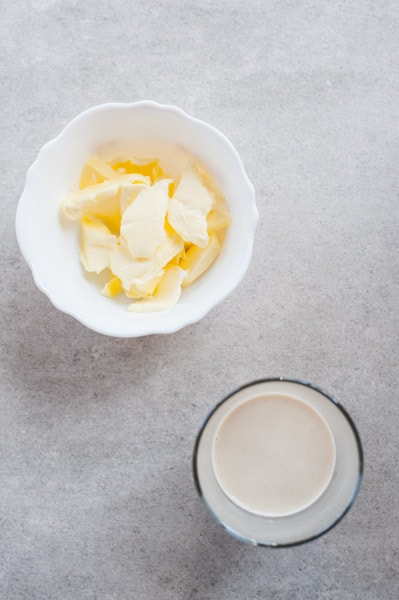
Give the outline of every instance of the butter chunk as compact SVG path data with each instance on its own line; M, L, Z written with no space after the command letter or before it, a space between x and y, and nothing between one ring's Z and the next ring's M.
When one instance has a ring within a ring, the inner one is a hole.
M177 303L181 295L181 286L183 279L185 276L185 271L176 265L171 265L166 267L165 272L159 284L155 290L153 295L147 299L139 300L131 304L128 310L135 313L150 312L168 309Z
M141 190L133 201L123 212L120 231L126 242L132 258L150 258L155 252L161 243L166 237L164 225L169 198L168 193L168 187L171 180L163 179L151 186Z
M213 210L211 210L207 217L207 221L208 233L210 233L224 229L228 228L231 223L231 217L229 212L225 206L221 205L222 206L218 206Z
M191 246L187 251L185 259L181 261L180 265L187 273L187 274L183 281L182 286L186 287L192 283L210 267L220 252L220 243L216 234L210 234L209 242L206 248L200 248L196 246Z
M120 193L121 189L127 186L133 194L134 188L130 188L137 183L150 185L151 181L149 177L144 176L137 174L129 174L114 178L105 182L82 189L64 199L61 205L61 209L65 216L73 220L75 220L82 216L85 212L91 212L108 200L115 198Z
M111 253L117 245L117 237L111 233L109 229L104 224L89 218L84 218L82 221L82 232L83 238L80 256L82 264L87 271L99 273L110 266L110 259Z
M125 293L128 298L136 299L148 297L152 294L162 278L164 272L162 269L161 274L151 279L144 283L137 285L133 285L129 290L125 290Z
M183 172L181 179L172 197L169 202L168 217L169 222L174 229L186 242L190 242L201 248L206 247L209 239L206 218L214 203L214 197L202 183L200 174L194 162L190 162L186 167Z
M183 242L177 234L167 235L159 246L156 253L150 259L133 259L125 241L121 238L111 254L110 263L112 272L122 280L123 288L130 291L133 285L142 289L151 280L162 275L164 266L177 255L181 252L184 246Z
M93 155L85 165L82 172L80 182L80 189L84 189L91 185L104 182L104 181L112 179L118 176L118 175L112 167L103 160L98 157L99 156Z
M145 159L121 157L118 157L110 162L114 170L122 170L127 173L139 173L146 176L149 176L153 182L164 176L163 170L159 163L158 159L150 158Z
M111 298L115 297L120 294L123 290L122 283L120 279L118 277L114 276L107 284L106 283L101 291L101 293L105 296Z
M120 191L119 201L120 207L120 213L123 214L124 212L137 196L140 192L142 190L149 187L148 183L141 183L138 181L136 181L131 184L127 184L123 186Z
M119 194L111 196L100 203L88 208L83 214L83 218L92 218L105 224L110 230L113 233L119 234L120 223L121 221L121 216Z

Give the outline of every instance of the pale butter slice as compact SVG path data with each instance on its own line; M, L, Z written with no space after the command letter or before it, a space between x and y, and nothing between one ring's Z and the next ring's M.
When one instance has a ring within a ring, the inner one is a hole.
M121 215L135 199L140 192L142 190L149 187L148 183L144 183L134 182L135 183L123 185L121 189L119 198L120 210Z
M104 182L103 181L112 179L117 177L118 173L108 164L97 156L93 155L86 163L83 169L80 181L80 189L84 189L91 185Z
M159 246L156 253L150 259L133 259L125 241L121 238L111 255L110 264L112 272L122 280L123 288L129 291L134 285L141 289L151 280L162 275L164 266L179 253L180 253L184 246L182 239L176 234L166 236Z
M183 281L182 286L186 287L192 283L206 271L212 264L214 262L220 251L221 246L216 234L210 234L209 242L206 248L200 248L196 246L191 246L187 251L185 259L181 261L180 265L187 273L187 274Z
M169 185L172 180L164 179L156 183L152 186L141 190L137 196L123 212L120 231L125 240L131 255L134 258L150 258L155 252L161 243L166 237L164 225L169 198L168 191Z
M217 231L228 228L231 224L231 217L229 212L225 206L221 205L217 205L213 210L211 210L207 217L208 234Z
M83 237L82 246L80 254L81 261L85 269L89 272L99 273L110 266L110 259L111 253L117 245L117 237L111 233L109 229L104 224L89 218L84 218L82 221L82 233Z
M153 295L147 299L139 300L131 304L128 310L135 313L150 312L168 309L175 305L178 301L181 295L181 286L183 279L185 276L185 271L176 265L170 265L165 268L165 272Z
M184 170L180 181L172 197L169 202L168 217L169 222L174 229L186 242L190 242L202 248L207 246L209 237L208 235L206 218L214 203L214 197L202 183L201 178L194 162L188 164Z
M133 285L129 290L125 290L125 293L128 298L137 299L146 298L152 294L162 278L164 272L162 269L161 274L146 282L139 285Z
M73 220L77 219L85 212L91 212L106 201L115 198L119 193L121 189L126 188L133 194L135 189L134 185L151 184L150 178L139 174L128 174L80 190L64 199L61 205L61 209L65 216Z

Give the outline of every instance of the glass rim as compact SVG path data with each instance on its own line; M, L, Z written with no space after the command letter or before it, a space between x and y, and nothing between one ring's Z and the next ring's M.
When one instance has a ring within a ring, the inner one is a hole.
M236 388L217 402L209 412L203 421L200 427L195 441L192 460L193 477L197 492L206 509L213 519L220 525L231 535L241 541L253 544L253 541L231 528L220 519L209 506L203 493L199 479L197 465L197 458L199 446L202 436L208 423L211 418L224 403L241 391L246 389L263 383L278 382L284 382L298 384L312 389L321 394L331 402L340 410L350 427L355 440L358 454L358 477L350 500L342 512L341 511L331 524L326 527L316 534L309 537L292 542L286 543L271 543L260 541L256 541L257 546L269 548L284 548L293 547L305 544L315 540L326 534L338 524L348 512L353 505L356 498L360 490L363 478L364 464L364 457L361 439L356 426L352 418L345 408L330 394L323 389L303 379L281 377L259 378Z

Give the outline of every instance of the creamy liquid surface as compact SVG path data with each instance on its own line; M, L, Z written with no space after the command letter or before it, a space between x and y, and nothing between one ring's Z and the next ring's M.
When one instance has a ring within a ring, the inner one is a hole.
M228 413L217 430L213 445L213 466L217 480L226 495L235 503L252 513L269 516L282 516L296 513L310 505L321 495L330 482L335 467L335 444L329 427L323 417L314 409L306 403L288 395L266 394L245 401Z

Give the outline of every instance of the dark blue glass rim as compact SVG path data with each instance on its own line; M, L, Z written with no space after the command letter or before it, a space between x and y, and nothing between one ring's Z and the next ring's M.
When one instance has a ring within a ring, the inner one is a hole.
M287 548L302 545L317 539L324 535L335 527L343 518L348 512L352 506L360 490L363 477L364 463L364 458L362 445L359 433L351 417L344 407L331 395L321 388L305 380L282 377L277 377L273 378L265 378L251 381L235 389L218 402L208 414L202 424L195 440L192 463L193 475L195 486L198 494L211 517L231 535L242 541L249 543L253 541L249 539L230 528L219 519L209 507L204 497L199 480L197 468L197 456L199 444L206 426L208 422L215 412L228 400L239 392L249 387L255 386L262 383L283 381L302 385L313 389L323 395L339 409L351 427L357 446L359 462L358 480L351 499L341 514L336 518L332 524L314 536L285 544L281 544L264 542L256 542L257 546L272 548Z

